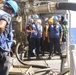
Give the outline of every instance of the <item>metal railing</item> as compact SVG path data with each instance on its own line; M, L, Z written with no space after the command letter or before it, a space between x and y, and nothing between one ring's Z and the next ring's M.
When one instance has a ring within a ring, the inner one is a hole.
M73 45L70 45L70 75L76 75L76 50L75 52L76 48L76 45L75 44L71 44Z

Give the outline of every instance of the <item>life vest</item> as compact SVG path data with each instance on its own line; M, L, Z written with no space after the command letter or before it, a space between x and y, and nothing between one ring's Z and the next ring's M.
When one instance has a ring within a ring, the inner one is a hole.
M31 32L31 37L36 38L40 38L41 37L40 30L41 32L41 27L38 23L38 25L33 24L32 27L34 28L32 29L36 31L32 33Z
M60 38L61 28L61 26L59 24L55 25L55 28L53 24L49 26L49 31L50 35L49 33L51 39L52 38Z
M11 23L7 25L6 25L5 29L1 35L0 36L0 47L1 49L6 51L10 51L11 46L13 41L13 37L12 28L12 23ZM1 20L4 15L9 15L9 14L2 10L0 10L0 18Z

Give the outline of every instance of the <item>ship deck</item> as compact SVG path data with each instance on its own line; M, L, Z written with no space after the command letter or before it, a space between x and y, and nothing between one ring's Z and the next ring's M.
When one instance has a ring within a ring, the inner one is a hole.
M47 58L47 54L46 56L42 57L43 58L38 60L36 59L28 61L26 61L24 62L28 64L29 65L24 65L19 62L16 57L13 57L12 61L13 65L14 66L11 66L10 70L9 75L57 75L61 72L62 64L61 65L62 61L58 55L55 55L50 59Z

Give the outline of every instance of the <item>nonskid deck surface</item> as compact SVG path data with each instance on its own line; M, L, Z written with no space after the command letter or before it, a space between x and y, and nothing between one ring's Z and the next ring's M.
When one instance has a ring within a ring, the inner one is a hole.
M23 65L20 63L19 62L15 56L12 60L13 64L13 67L10 68L10 74L8 75L22 75L23 74L28 75L26 74L27 72L34 73L34 75L50 75L52 73L58 74L60 71L61 65L61 61L59 56L57 55L54 56L50 59L48 60L47 58L49 57L46 55L41 58L43 59L38 60L34 58L36 57L32 57L34 60L31 59L30 61L25 61L25 63L30 65L30 66L26 65ZM31 65L36 65L34 66ZM30 75L32 75L31 73ZM37 68L36 66L37 65ZM39 67L38 68L38 66L39 66ZM30 69L30 67L31 67L31 68ZM44 69L44 67L45 67L45 68Z

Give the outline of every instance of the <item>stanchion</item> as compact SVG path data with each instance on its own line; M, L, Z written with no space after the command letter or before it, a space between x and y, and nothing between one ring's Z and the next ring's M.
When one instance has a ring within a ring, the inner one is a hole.
M76 54L75 53L76 45L72 44L74 45L70 45L70 75L76 75L76 62L75 60L76 58L75 59Z

